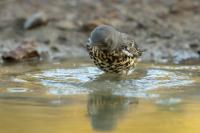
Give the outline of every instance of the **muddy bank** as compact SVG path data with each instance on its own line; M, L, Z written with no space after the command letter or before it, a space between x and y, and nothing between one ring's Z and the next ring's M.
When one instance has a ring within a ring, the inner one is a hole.
M141 48L146 50L142 57L142 61L152 61L162 63L172 63L195 64L200 64L200 22L200 1L196 0L166 0L127 0L123 1L117 0L88 0L80 1L76 0L72 1L58 0L57 1L51 0L8 0L10 1L2 0L0 4L0 58L6 52L15 49L19 44L25 40L33 40L36 45L36 49L43 60L48 60L74 58L89 58L84 48L85 43L90 32L96 25L103 24L111 24L119 30L133 35ZM39 12L44 13L46 18L41 19L41 23L37 23L32 27L27 24L27 19Z

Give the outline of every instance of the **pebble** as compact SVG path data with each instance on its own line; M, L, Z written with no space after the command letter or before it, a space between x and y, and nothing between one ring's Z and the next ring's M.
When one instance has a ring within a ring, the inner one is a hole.
M4 53L3 52L2 58L4 62L15 62L29 59L34 58L39 58L40 56L37 50L36 49L36 45L34 41L25 41L21 42L17 48Z
M43 25L47 24L48 20L48 19L47 15L43 12L39 12L35 14L34 14L28 18L26 20L24 24L24 29L26 30L41 26L42 25Z

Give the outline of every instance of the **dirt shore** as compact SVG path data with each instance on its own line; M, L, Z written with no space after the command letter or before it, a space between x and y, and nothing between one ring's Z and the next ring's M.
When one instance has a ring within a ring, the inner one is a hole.
M123 32L133 35L140 48L147 50L142 57L142 61L151 61L159 63L171 63L194 64L200 64L200 0L82 0L84 1L76 0L72 1L68 0L0 0L0 57L5 53L16 48L23 40L34 40L37 45L36 48L42 59L47 60L77 58L89 58L84 48L85 42L86 42L90 32L94 27L100 24L108 24L113 26ZM47 20L39 25L29 28L25 24L32 15L43 12ZM0 58L0 62L4 61Z

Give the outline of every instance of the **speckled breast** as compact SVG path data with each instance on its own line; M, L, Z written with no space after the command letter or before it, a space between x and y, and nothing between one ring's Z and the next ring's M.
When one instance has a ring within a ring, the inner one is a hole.
M135 57L130 57L125 54L121 51L120 50L116 51L109 52L101 50L97 47L93 47L87 46L87 49L90 56L92 60L93 60L95 65L100 69L106 72L116 73L127 72L133 68L134 68L137 61L137 58Z

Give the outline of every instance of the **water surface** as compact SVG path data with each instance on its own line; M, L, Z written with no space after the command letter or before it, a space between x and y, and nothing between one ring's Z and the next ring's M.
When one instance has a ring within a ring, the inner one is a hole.
M56 133L77 133L84 132L88 133L99 132L122 133L142 133L146 132L151 133L159 132L166 133L199 133L200 129L200 88L200 66L194 66L165 65L145 64L140 63L132 74L128 76L121 76L105 74L90 63L83 61L66 61L62 62L56 62L52 64L48 63L27 63L12 65L2 65L0 68L0 119L0 132L3 133Z

